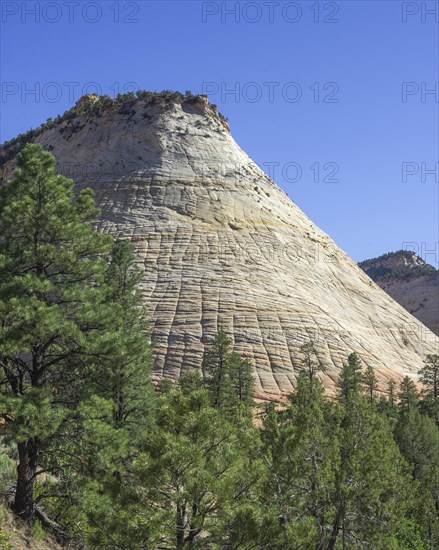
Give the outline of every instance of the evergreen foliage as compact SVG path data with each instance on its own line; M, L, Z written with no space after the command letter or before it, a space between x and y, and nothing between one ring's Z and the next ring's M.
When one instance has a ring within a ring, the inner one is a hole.
M206 354L203 365L203 370L206 376L206 386L209 390L212 399L212 403L214 407L236 412L236 408L252 404L253 379L252 370L252 365L248 359L244 359L231 351L232 341L223 330L220 330L215 337L209 350Z
M363 383L365 388L365 392L368 397L370 403L373 403L378 385L377 378L373 368L369 365L368 365L365 372L363 376Z
M426 386L429 392L434 399L439 399L439 354L429 354L426 358L425 365L420 371L420 379L422 383Z
M111 246L110 237L94 232L90 223L98 214L91 190L84 190L74 199L72 181L55 174L55 158L37 145L28 145L18 156L15 177L0 188L0 300L0 364L4 375L0 387L0 405L3 415L8 417L8 430L17 445L18 459L18 475L14 508L23 519L33 519L35 511L33 492L38 470L48 468L52 471L58 467L52 453L50 464L46 464L46 453L66 422L89 373L105 353L106 343L112 336L106 319L110 310L105 303L104 276L107 262L99 256L108 254Z
M397 390L390 381L386 397L377 398L378 382L372 367L363 368L360 356L352 352L340 371L338 399L327 398L318 374L325 370L313 342L303 344L297 386L288 403L267 405L263 414L257 416L253 395L252 364L232 351L232 341L222 329L214 338L202 364L203 378L196 372L184 375L178 384L163 380L155 392L151 380L151 359L148 322L142 306L141 277L131 246L95 232L91 224L98 214L89 189L73 197L73 182L55 174L54 158L37 145L27 145L18 157L18 169L13 179L0 189L0 419L0 497L5 500L14 492L13 511L32 525L32 532L39 537L50 529L59 537L74 538L81 548L107 550L308 550L434 550L439 547L439 435L437 409L438 355L428 355L419 377L426 391L419 393L414 380L406 376ZM0 530L0 547L10 547L6 534Z
M263 467L258 441L258 433L250 420L242 421L237 424L224 415L221 409L212 405L212 395L200 385L184 384L179 387L167 387L157 402L157 427L146 437L143 453L138 462L137 476L143 508L152 512L145 524L149 537L150 548L225 548L235 537L243 534L238 527L243 518L243 514L251 514L257 497L257 488Z
M355 352L349 355L347 363L343 364L338 384L339 390L339 397L340 401L347 403L351 397L355 396L359 393L363 380L361 361L360 357Z

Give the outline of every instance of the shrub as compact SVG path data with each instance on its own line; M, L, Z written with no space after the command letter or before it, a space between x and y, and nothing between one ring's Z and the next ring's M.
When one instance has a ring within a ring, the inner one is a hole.
M10 489L13 484L15 477L15 470L16 468L14 460L12 458L11 450L5 445L0 441L0 499L4 498L6 492Z
M31 529L31 533L34 538L39 541L43 540L45 538L46 534L46 533L39 520L36 520Z
M12 550L13 548L12 544L9 543L10 537L1 530L0 531L0 550Z

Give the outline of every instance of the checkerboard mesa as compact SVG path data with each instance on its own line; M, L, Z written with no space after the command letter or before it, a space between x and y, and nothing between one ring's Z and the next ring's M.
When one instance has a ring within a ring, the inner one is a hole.
M365 365L375 367L381 392L386 390L389 379L398 381L407 374L415 379L427 353L437 353L437 337L380 288L332 240L312 222L233 140L226 120L206 97L174 92L141 92L113 99L92 97L79 100L74 113L63 115L26 139L40 144L56 156L58 171L74 179L78 190L88 186L94 190L101 213L98 228L121 239L129 239L135 246L137 262L144 272L143 289L152 327L155 378L178 379L182 373L201 368L203 356L214 334L221 328L231 336L235 351L252 361L256 377L256 398L281 401L294 389L302 360L300 346L313 339L321 362L328 367L320 376L329 394L333 394L341 365L350 353L357 352ZM14 157L23 140L3 145L0 157L3 161L0 176L8 180L14 169Z

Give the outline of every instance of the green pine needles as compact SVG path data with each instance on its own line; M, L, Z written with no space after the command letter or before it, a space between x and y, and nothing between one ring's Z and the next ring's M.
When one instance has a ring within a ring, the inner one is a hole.
M1 318L0 361L3 373L0 396L2 415L8 419L7 434L17 443L18 471L14 509L21 518L33 521L36 512L35 489L39 471L62 477L66 467L63 452L70 453L82 437L79 416L83 404L102 399L110 403L112 421L128 424L137 415L146 416L145 401L133 395L133 387L147 395L149 390L149 352L147 327L137 310L136 300L132 293L139 276L129 269L134 260L125 244L113 245L112 237L95 232L91 224L98 214L91 190L83 190L74 198L72 181L55 174L55 158L37 145L27 145L17 157L17 168L14 178L0 189L0 314Z
M90 189L74 195L72 181L56 174L54 157L37 145L26 145L18 156L16 174L0 191L0 499L11 502L16 515L32 525L35 536L49 530L64 542L98 550L350 550L432 550L439 547L439 355L428 355L420 375L422 389L408 376L398 386L392 381L383 389L383 380L353 352L340 370L337 399L326 398L321 378L327 374L316 343L305 342L300 351L297 385L287 404L256 404L253 399L254 374L251 361L233 352L233 340L221 329L209 343L201 369L184 375L178 384L163 380L155 392L151 379L150 333L141 288L142 272L138 269L131 245L94 231L93 224L99 214ZM10 547L7 534L0 531L0 547Z

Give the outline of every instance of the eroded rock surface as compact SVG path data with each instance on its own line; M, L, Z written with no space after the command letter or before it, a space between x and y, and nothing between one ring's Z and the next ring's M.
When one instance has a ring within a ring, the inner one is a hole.
M360 267L384 290L410 313L422 322L439 337L439 271L428 264L414 253L407 251L400 251L384 255L378 258L361 262Z
M255 369L257 398L281 400L295 387L300 361L299 346L310 339L314 339L321 359L329 367L322 379L329 393L333 393L340 367L352 351L358 352L365 363L376 368L382 390L390 379L398 380L406 374L415 377L427 353L437 353L438 345L435 335L380 288L325 233L320 230L240 148L231 137L226 123L203 96L193 101L134 101L128 105L110 107L97 114L90 112L62 122L34 138L57 157L59 171L74 178L78 188L89 186L94 189L102 213L99 229L134 242L138 261L144 271L143 284L153 332L155 363L155 376L176 379L184 372L201 367L205 346L221 326L233 337L235 351L251 359ZM9 177L14 166L12 160L4 166L3 177Z

